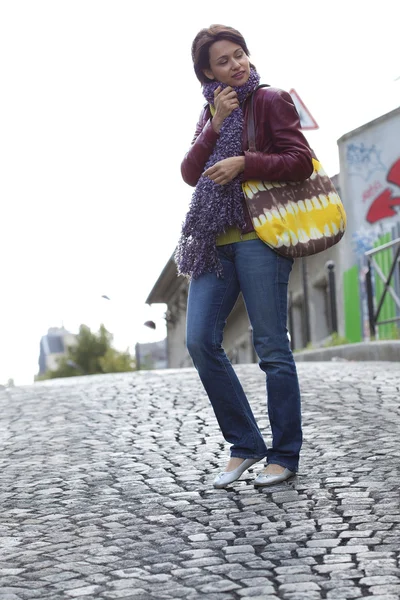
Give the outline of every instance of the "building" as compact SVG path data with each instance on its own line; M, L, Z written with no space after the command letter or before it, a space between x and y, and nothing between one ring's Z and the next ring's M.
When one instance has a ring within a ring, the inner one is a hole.
M366 264L365 251L400 237L400 221L399 217L400 197L400 108L391 112L345 135L338 140L340 163L340 174L333 177L333 182L342 198L348 217L347 231L341 242L325 252L295 261L289 287L289 327L293 349L323 345L334 331L352 343L370 338L365 282ZM147 299L148 304L163 303L167 305L166 317L167 327L167 359L169 367L184 367L192 365L185 343L186 307L188 288L187 279L177 276L176 266L171 256ZM224 348L234 364L257 361L251 341L251 330L243 300L240 296L227 322L224 335ZM390 319L400 316L400 305L391 295L385 299L382 310L383 317ZM393 260L393 249L388 249L377 261L386 276ZM394 323L379 326L379 337L390 336ZM376 304L383 287L377 277L374 290ZM398 268L394 284L396 290L400 289Z
M48 371L54 370L58 367L58 359L66 354L68 346L73 346L76 342L76 336L68 331L64 327L58 328L54 327L49 329L47 334L41 338L40 344L39 367L39 375L43 375Z
M400 238L400 107L342 136L338 141L340 162L340 184L345 202L348 216L348 227L346 235L338 247L338 293L341 300L338 306L340 320L343 324L344 334L349 341L356 342L370 337L366 289L367 266L365 252L375 247L390 243ZM400 316L400 291L399 268L396 268L392 291L387 296L383 304L380 318L389 322L378 328L378 337L382 339L397 335L400 322L393 320ZM374 276L375 306L379 301L384 285L377 272L379 268L382 274L387 276L395 258L396 247L392 246L376 255L376 266Z
M149 305L159 303L167 305L167 310L165 314L167 329L166 347L167 365L170 368L178 368L192 366L191 360L186 348L185 330L186 326L186 306L188 290L188 283L186 278L177 276L177 269L172 256L168 261L155 284L146 301Z
M135 346L135 353L136 367L138 370L145 369L163 369L167 367L167 352L166 350L167 340L165 339L160 341L145 343L137 343Z

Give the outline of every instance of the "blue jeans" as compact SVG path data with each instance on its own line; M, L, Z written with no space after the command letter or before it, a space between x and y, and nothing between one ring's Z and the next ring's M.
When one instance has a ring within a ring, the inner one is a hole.
M277 464L297 472L302 439L300 395L296 369L287 334L287 288L293 261L280 256L258 239L219 246L218 251L223 268L224 278L219 278L213 273L206 273L190 283L187 319L187 347L209 398L225 440L231 444L231 456L246 458L267 458L268 463ZM231 364L222 347L223 331L227 319L241 290L253 331L253 343L259 358L259 366L266 374L268 412L272 433L272 447L267 448L243 389Z

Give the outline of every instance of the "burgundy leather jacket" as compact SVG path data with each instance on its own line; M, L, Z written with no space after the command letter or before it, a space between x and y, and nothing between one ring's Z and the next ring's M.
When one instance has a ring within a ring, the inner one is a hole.
M248 151L247 127L245 125L242 140L242 147L245 158L245 168L241 175L242 182L253 178L268 181L301 181L307 179L312 174L313 170L311 151L307 141L301 131L299 117L291 97L287 92L274 88L269 87L256 90L254 97L254 115L257 152ZM211 124L211 114L208 104L202 110L196 129L191 148L185 156L181 166L182 177L186 183L192 186L196 185L214 148L219 135L214 130ZM247 233L254 230L243 196L244 212L247 224L242 233ZM247 123L248 104L246 101L243 108L245 124Z

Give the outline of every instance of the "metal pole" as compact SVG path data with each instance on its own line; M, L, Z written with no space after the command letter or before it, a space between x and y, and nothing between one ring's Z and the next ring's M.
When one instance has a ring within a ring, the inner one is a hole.
M305 345L307 345L311 341L310 324L309 306L308 293L308 275L306 259L303 257L301 262L302 264L302 272L303 294L303 313L304 323Z
M326 265L328 272L328 282L329 298L330 306L331 328L331 333L337 333L338 331L337 307L336 300L336 293L335 270L335 265L334 261L328 261Z
M258 356L255 349L253 341L253 329L251 325L249 327L250 348L251 354L251 358L253 363L257 363L258 361Z
M140 347L139 343L136 343L135 348L136 369L136 370L140 370L141 367L140 362Z
M368 311L369 316L370 336L375 338L376 332L375 321L374 308L373 295L372 280L371 267L372 267L370 258L368 261L368 269L365 277L367 297Z

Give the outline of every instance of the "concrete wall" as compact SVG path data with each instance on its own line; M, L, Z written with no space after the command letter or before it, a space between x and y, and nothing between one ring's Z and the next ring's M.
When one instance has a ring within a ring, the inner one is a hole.
M60 359L67 354L68 347L74 346L77 342L76 335L71 333L67 331L60 330L60 336L62 337L65 351L61 353L50 353L47 355L45 360L46 364L46 370L55 370L58 368Z
M351 340L369 339L368 315L366 309L364 255L366 250L395 238L399 235L400 181L400 108L345 135L338 141L340 164L340 184L348 218L347 233L339 246L338 265L341 275L338 292L343 301L339 303L340 319L346 322L346 330L357 338L354 321L359 317L360 338ZM393 311L386 302L385 310Z
M169 368L179 368L193 366L191 359L187 351L186 344L186 310L188 287L187 281L183 278L179 287L169 300L166 314L167 330L167 362Z
M331 327L330 306L328 288L328 270L326 266L329 261L337 262L338 249L336 247L319 254L295 261L290 280L289 291L293 305L293 325L291 333L296 349L306 347L306 337L304 319L304 304L302 262L306 263L308 287L308 298L310 325L310 342L314 344L328 337L332 331ZM339 322L339 334L344 328L344 324Z
M357 250L362 241L366 242L391 228L394 220L399 220L400 190L400 108L344 136L338 141L340 164L340 183L343 195L346 200L346 210L348 217L347 233L342 248L342 265L345 270L357 261ZM388 181L388 175L393 168L392 181Z
M62 353L53 353L46 356L46 370L48 371L52 371L57 369L59 365L59 360L66 354Z

